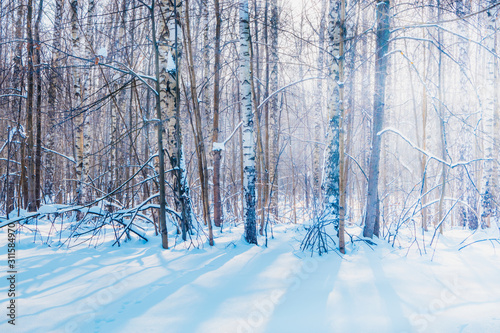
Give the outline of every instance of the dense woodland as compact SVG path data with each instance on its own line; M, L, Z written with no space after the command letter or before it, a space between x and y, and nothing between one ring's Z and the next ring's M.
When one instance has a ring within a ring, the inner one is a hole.
M163 248L168 248L168 231L176 230L182 239L192 239L195 234L213 244L213 229L244 223L246 242L257 244L260 233L266 235L274 223L298 223L305 220L316 221L304 244L320 251L328 249L327 243L334 240L343 252L344 224L364 226L364 237L380 236L394 243L401 228L410 228L416 236L424 230L445 230L452 227L483 228L497 225L500 133L499 0L328 0L308 1L276 0L6 0L0 4L0 211L10 221L51 213L73 224L71 236L89 237L112 225L118 241L125 232L133 237L141 221L161 234Z

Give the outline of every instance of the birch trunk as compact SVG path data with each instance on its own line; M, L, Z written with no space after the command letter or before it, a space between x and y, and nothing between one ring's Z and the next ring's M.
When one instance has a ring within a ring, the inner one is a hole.
M164 138L165 131L163 123L162 97L161 91L162 87L161 80L161 76L166 69L168 61L165 57L168 53L168 47L163 43L158 43L168 37L168 31L165 26L165 21L162 19L159 20L159 28L160 36L158 41L156 36L157 34L155 14L155 1L153 0L150 9L151 13L152 35L155 58L156 94L156 117L158 118L157 131L158 161L157 172L158 172L159 192L159 223L162 242L162 246L164 249L168 249L168 232L166 224L166 202L165 183Z
M494 51L497 56L493 58L493 92L494 128L494 141L496 149L495 150L495 160L498 161L500 157L500 153L498 148L500 144L500 88L498 83L500 72L500 62L498 58L499 51L498 36L499 35L498 28L498 20L500 16L498 9L497 8L496 15L491 20L495 22L493 28L494 28L493 39ZM495 202L498 202L498 186L500 185L498 179L500 175L500 169L496 163L494 166L495 192L496 196L495 198ZM495 208L494 215L497 216L498 214L498 209L495 204ZM492 15L495 15L494 9L492 11Z
M427 88L424 84L422 87L422 146L425 151L427 148L427 105ZM422 154L420 164L421 165L422 185L421 194L427 193L427 175L426 171L427 163L427 155ZM428 209L424 208L427 202L427 196L423 196L421 201L422 211L422 221L421 225L423 230L426 231L428 230L427 224L428 218ZM425 46L423 49L423 63L424 83L427 83L427 72L426 61L427 57L426 52L427 48ZM425 39L425 32L423 32L424 36Z
M82 101L82 84L81 73L77 66L77 62L74 58L71 76L73 81L73 105L76 106L76 114L74 119L75 127L75 142L74 146L76 154L76 164L75 171L77 184L76 191L76 202L78 205L83 204L84 201L86 188L85 183L84 152L84 130L83 126L84 118L84 112L79 107ZM72 48L72 52L74 56L80 56L80 35L78 19L78 0L73 0L71 3L71 26Z
M243 202L245 230L245 240L251 244L257 244L256 220L255 203L255 158L254 127L254 119L252 107L250 59L250 40L249 17L248 0L240 0L239 4L240 14L240 74L240 89L241 107L243 114L243 139L243 167L244 175L243 182L244 198Z
M482 202L482 210L481 217L483 226L489 226L491 217L495 212L494 208L496 197L495 162L491 159L495 159L495 148L494 143L496 135L495 131L495 93L495 56L485 51L486 61L486 84L484 88L484 105L482 118L484 122L484 130L486 138L484 140L484 156L485 160L483 166L484 170L481 182ZM485 47L494 53L495 51L495 38L496 26L495 7L487 12L487 25L486 30ZM490 0L491 6L497 1Z
M207 0L202 0L201 3L202 8L203 28L203 81L202 94L203 106L206 130L206 133L212 134L213 129L212 126L212 120L211 107L209 83L211 74L210 69L210 50L212 46L209 39L209 9ZM208 163L212 165L211 157L209 153L208 159ZM211 135L208 135L208 142L211 138ZM216 38L215 43L219 42Z
M346 13L346 0L341 0L340 15L340 24L341 34L339 44L339 90L340 96L339 111L339 228L338 232L339 242L339 251L345 255L345 222L347 173L347 169L348 165L345 159L345 152L346 150L344 136L344 125L345 121L344 114L345 88L344 90L345 76L344 74L345 70L345 60L344 43L346 31L345 21Z
M493 64L489 64L489 71L494 71L492 75L490 72L488 80L494 84L491 85L492 91L492 97L493 101L492 103L494 126L492 134L495 147L494 152L493 172L492 191L492 201L494 202L491 209L491 217L498 217L498 209L497 205L498 199L498 189L499 183L498 179L499 175L499 168L496 162L499 160L500 154L498 149L500 142L500 107L499 103L500 95L498 83L499 68L498 51L498 18L500 15L498 8L492 8L490 12L489 30L491 31L491 35L492 41L490 41L493 47L492 49L496 56L489 55ZM488 219L487 227L491 227L490 219ZM496 0L491 0L492 5L496 3Z
M81 126L83 127L83 141L82 145L83 155L83 169L85 182L88 178L89 180L91 148L91 136L90 113L84 113ZM95 4L94 0L88 0L87 13L85 55L86 59L92 59L95 57L94 50L94 31L95 9ZM85 72L83 80L84 84L82 100L93 94L93 63L90 63L88 68ZM83 202L88 202L92 201L91 189L87 187L83 194Z
M438 98L439 108L438 106L439 114L440 135L441 143L441 157L443 161L446 161L446 154L447 148L446 139L445 116L444 112L445 108L444 93L444 80L443 75L444 71L443 69L442 52L439 52L438 59ZM439 230L442 235L444 228L444 222L441 223L444 214L443 210L444 200L446 192L447 178L447 167L445 164L441 164L441 190L438 211L438 219L437 223L440 223ZM438 21L441 21L442 14L441 1L438 0L437 4L438 8ZM438 42L440 50L442 47L442 33L441 29L438 29Z
M324 171L325 173L323 186L325 195L325 207L333 220L335 225L340 227L340 217L341 213L340 200L340 169L341 165L340 136L343 108L343 84L342 80L343 72L343 39L344 31L342 14L344 6L341 0L330 0L330 7L328 17L328 51L329 55L328 60L328 116L329 120L327 133ZM341 251L344 251L342 243Z
M118 123L118 107L116 107L116 97L112 96L112 101L109 105L110 132L109 141L110 148L109 149L110 154L108 164L108 180L107 189L108 193L113 191L116 187L116 182L118 177L117 172L117 143L119 134ZM119 44L119 38L117 38L117 28L113 25L118 24L120 27L120 23L114 23L119 21L119 9L118 11L119 2L116 2L116 15L111 15L112 37L113 42L110 46L111 50L109 57L110 62L116 60ZM120 81L118 71L113 71L112 78L112 90L117 91ZM111 205L107 208L111 211L113 211L114 207Z
M181 44L182 36L180 36L181 30L179 19L182 8L182 1L161 0L159 4L160 10L158 50L159 50L160 66L159 78L160 82L160 87L159 92L161 105L162 117L167 122L166 145L171 167L176 170L174 180L174 197L176 210L181 212L182 216L181 225L182 238L185 239L187 231L191 228L192 224L191 220L192 218L189 188L187 183L186 170L183 155L182 134L180 124L179 93L179 75L178 71L181 51Z
M313 147L312 189L313 199L313 209L315 213L320 202L321 190L321 175L320 154L321 150L319 145L321 134L321 123L323 116L323 81L318 79L318 83L314 119L314 139L315 143ZM320 20L319 37L319 46L317 63L318 69L318 75L320 78L323 74L324 50L326 22L325 18L326 6L326 0L322 0L321 13L323 13Z
M469 32L468 25L464 19L457 22L457 30L462 37L458 37L458 42L459 56L458 60L460 67L460 83L458 103L462 115L469 115L474 118L475 114L470 111L470 104L467 88L468 82L468 74L470 65L469 56L469 45L468 36ZM477 225L476 209L477 203L475 191L472 186L467 176L467 172L464 169L461 174L461 178L459 184L459 189L464 198L464 201L468 203L470 207L474 207L474 211L467 207L462 207L462 218L461 225L465 226L475 220ZM474 148L469 136L460 136L461 146L460 159L464 161L472 160ZM456 14L458 18L462 18L470 13L471 5L469 1L463 0L456 0Z

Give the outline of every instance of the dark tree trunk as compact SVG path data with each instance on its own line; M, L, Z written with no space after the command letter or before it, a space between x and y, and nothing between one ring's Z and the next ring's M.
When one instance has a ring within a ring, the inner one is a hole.
M27 49L28 47L27 72L27 95L26 112L27 146L26 157L27 179L28 177L27 185L28 193L25 194L25 204L29 212L36 210L35 201L35 193L34 154L34 140L33 117L34 82L34 56L33 33L32 25L33 7L32 0L28 0L27 13L27 37L28 41Z
M378 134L382 129L384 119L385 95L385 88L387 72L387 55L389 44L390 31L389 16L390 0L377 0L376 8L377 20L376 43L374 102L374 111L372 123L372 148L370 157L368 187L366 209L365 224L363 233L364 237L372 238L374 234L378 236L379 232L378 219L378 209L379 203L378 190L381 138Z
M218 142L219 124L219 113L220 77L220 48L221 26L221 22L219 0L215 0L215 16L216 20L215 41L214 53L215 57L214 62L214 98L213 121L213 132L212 143ZM213 177L213 189L214 211L214 225L217 227L221 227L223 219L220 189L220 174L221 154L221 150L213 150L213 166L214 170Z
M40 38L39 30L43 8L43 0L40 0L37 18L35 25L35 41L36 45L35 49L36 73L36 142L35 165L35 170L34 199L36 208L39 208L41 203L40 197L41 193L41 149L42 144L41 135L42 114L41 110L42 96L42 86L41 69Z

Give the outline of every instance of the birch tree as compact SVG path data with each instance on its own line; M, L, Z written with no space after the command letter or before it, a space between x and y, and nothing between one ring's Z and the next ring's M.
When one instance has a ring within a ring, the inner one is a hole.
M463 18L470 13L471 5L469 1L463 0L456 0L456 16L461 19L457 21L457 30L461 37L458 37L458 45L459 53L458 60L460 67L460 77L459 79L460 85L459 89L460 93L458 97L459 107L463 115L470 115L475 118L475 116L470 109L471 102L469 101L467 89L470 64L469 59L469 30L467 22ZM461 174L459 185L459 190L463 193L464 201L468 203L470 207L461 207L463 222L464 226L471 221L475 219L477 220L475 212L471 208L476 209L477 203L475 199L475 191L473 190L465 170L463 170ZM462 146L460 156L461 160L473 160L473 142L466 136L460 136Z
M81 106L82 96L82 80L80 71L77 65L77 60L73 58L73 65L71 74L73 83L73 112L76 112L74 123L75 123L75 144L74 144L76 155L76 179L77 183L76 198L76 204L82 204L86 198L85 193L86 189L85 182L86 181L85 176L86 173L84 157L84 130L83 126L84 120L84 112L79 108L75 106ZM80 34L78 12L79 5L77 0L73 0L71 3L71 28L72 52L74 56L80 56Z
M439 52L438 57L438 112L441 143L441 157L443 161L446 161L447 154L446 133L446 128L444 90L444 80L443 76L444 72L443 56L442 52ZM441 166L441 190L438 209L438 219L435 223L439 223L440 232L443 233L444 223L441 222L444 214L443 209L443 205L447 184L447 166L443 163ZM442 13L441 1L437 0L438 12L437 18L438 22L441 21ZM438 44L440 49L442 49L442 42L443 38L441 29L438 29Z
M244 173L243 184L243 201L245 232L244 236L246 241L251 244L257 244L256 217L255 205L256 201L255 194L255 159L256 153L254 139L254 120L252 104L250 58L250 40L249 11L248 0L240 0L239 5L240 48L240 68L239 72L240 78L240 91L241 107L243 114L243 169Z
M340 148L340 140L344 138L340 136L343 110L343 80L344 52L343 48L344 30L343 13L345 9L343 0L330 0L330 7L328 17L328 107L329 119L327 137L327 144L325 154L324 180L325 204L327 211L334 221L334 225L340 226L341 215L340 196L340 167L342 158ZM340 251L344 253L344 247L342 243ZM343 236L343 229L339 235Z
M315 211L320 199L321 179L320 146L321 124L323 109L323 103L322 99L323 91L323 81L319 79L317 90L314 118L314 133L315 143L313 147L312 180L313 208ZM321 4L319 34L319 39L317 63L318 69L318 77L323 76L324 50L326 24L325 15L327 3L326 0L322 0Z
M94 45L95 37L94 39L95 1L93 0L88 0L87 5L87 12L86 14L87 18L85 34L85 56L89 61L87 70L85 72L83 79L83 90L84 98L87 98L93 94L93 66L95 59ZM83 156L83 167L85 180L87 181L90 171L91 142L91 132L90 113L84 112L81 126L83 127L81 143ZM87 189L83 195L84 201L88 202L92 200L91 190Z
M166 96L160 94L161 88L165 89L164 84L162 88L161 77L164 76L168 65L168 56L170 51L167 45L159 42L168 37L168 31L165 25L165 20L159 19L159 38L156 37L157 33L155 14L155 8L156 2L153 0L150 9L152 29L153 48L153 52L155 56L155 72L156 116L158 118L157 131L158 163L157 167L159 188L159 222L162 246L164 249L168 249L168 232L166 222L166 204L165 181L165 161L164 144L165 128L163 124L164 114L162 107L164 103L161 98Z
M209 40L209 30L210 26L209 17L209 9L208 0L203 0L200 2L203 28L203 78L204 86L202 89L202 95L205 123L208 135L208 140L210 140L210 133L212 133L211 126L212 115L211 112L211 108L209 83L211 75L210 68L210 50L212 46ZM215 43L220 42L215 39ZM217 10L215 7L214 9L216 12Z
M181 52L181 26L179 20L183 2L179 1L161 0L159 4L160 15L159 26L158 51L160 60L159 79L160 80L159 93L162 115L162 119L166 119L167 125L166 137L167 139L166 146L171 167L176 170L173 188L176 209L181 212L181 227L182 237L185 241L187 232L192 225L191 217L192 218L189 188L187 181L186 169L183 150L179 103L180 96L179 87L179 64Z
M487 11L485 44L485 48L490 51L485 53L486 61L486 76L484 94L484 106L482 118L483 118L485 135L484 146L484 156L485 160L484 164L483 177L481 181L482 203L482 211L481 216L483 225L490 226L490 218L495 215L496 187L496 181L495 176L497 168L495 160L495 139L498 135L495 132L495 121L500 121L500 119L494 119L499 116L497 114L495 96L497 93L495 89L496 79L496 61L495 48L496 26L496 8L491 8ZM492 6L497 2L494 0L490 0L490 5Z

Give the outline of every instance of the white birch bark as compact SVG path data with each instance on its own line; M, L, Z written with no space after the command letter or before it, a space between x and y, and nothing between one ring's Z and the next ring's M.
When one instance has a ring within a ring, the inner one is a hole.
M313 147L313 168L312 172L313 178L312 184L313 202L314 211L315 211L320 203L321 189L321 168L320 153L321 149L319 144L321 135L321 123L323 116L323 80L318 80L318 84L314 117L314 138L315 143ZM318 77L323 76L324 52L326 22L324 13L326 10L326 0L322 0L320 25L319 32L319 46L317 63L318 69Z
M471 113L469 107L470 105L467 88L469 71L469 43L467 39L469 34L467 21L462 20L457 21L457 30L462 37L458 37L457 43L459 56L458 61L460 67L459 82L460 80L459 92L457 96L458 105L462 115L467 116ZM471 185L465 170L461 172L460 180L458 184L459 195L463 196L464 201L468 203L470 207L476 207L475 192ZM461 145L460 152L460 160L465 161L473 160L473 147L470 136L462 135L458 137ZM470 13L471 6L469 1L461 0L456 0L456 14L458 18L462 18ZM469 207L460 207L462 220L461 225L466 226L472 219L476 219L476 213L472 211ZM469 116L474 117L472 114Z
M328 55L327 59L328 73L328 104L327 102L328 113L327 144L325 152L324 173L323 188L325 196L324 199L325 207L337 226L339 219L339 205L340 201L339 190L340 173L339 144L340 117L343 104L340 94L341 88L339 84L340 76L340 66L341 62L340 45L342 36L341 15L341 0L330 0L330 8L328 14Z
M177 165L179 160L176 134L179 124L176 116L177 102L176 94L178 89L176 80L177 72L177 57L181 51L181 27L176 24L175 12L181 11L182 5L182 1L177 1L177 10L174 6L174 2L169 0L163 0L159 2L160 12L160 19L158 23L158 29L160 34L158 39L160 56L160 95L162 114L167 123L166 147L173 167ZM177 38L178 42L176 45L176 30L178 34Z
M500 153L498 148L500 144L500 89L498 83L499 78L500 74L500 62L498 58L499 54L499 29L499 21L500 13L497 7L496 13L492 10L495 17L492 17L492 21L494 21L493 43L494 49L496 56L493 60L493 92L494 124L494 129L495 137L494 135L495 151L495 158L497 162L500 157ZM498 189L499 183L498 178L500 175L500 169L496 163L495 166L495 172L494 176L496 181L495 186L495 193L497 194L496 201L498 198ZM498 214L497 211L494 213Z
M83 128L82 151L83 149L83 177L86 182L88 178L90 169L91 143L91 135L90 114L84 113L81 125ZM94 56L94 34L93 30L94 26L95 6L94 0L89 0L88 2L86 34L85 55L86 59L92 59ZM82 99L85 99L92 94L92 68L93 68L91 63L89 68L84 75L84 86ZM88 202L92 200L91 191L86 186L84 191L82 194L83 202Z
M212 118L210 92L209 86L210 88L211 86L209 83L211 75L210 68L210 48L212 48L212 45L210 45L209 36L209 19L208 0L202 0L201 7L202 5L203 25L203 74L205 87L204 85L202 93L203 99L203 107L205 119L206 133L209 133L207 141L210 141L212 134L212 126L211 122ZM211 158L211 154L209 154L208 158ZM211 165L211 160L207 161Z
M118 137L118 117L116 103L116 98L113 96L111 103L109 105L109 117L110 121L109 130L110 130L109 137L109 146L110 144L109 152L107 188L108 193L114 190L116 186L115 185L117 178L117 147L116 145ZM119 14L111 15L112 27L112 37L113 43L111 46L111 51L109 55L109 61L112 61L116 60L116 55L119 45L119 38L117 38L117 28L112 24L116 25L118 20ZM119 73L116 71L112 71L112 89L116 90L119 84ZM111 204L108 208L112 211L114 209ZM116 6L117 13L119 5L117 1Z
M439 121L441 145L441 158L446 162L447 150L447 136L446 131L445 108L444 79L444 65L442 60L443 56L441 51L439 51L438 58L438 101ZM444 200L447 188L447 166L444 164L441 165L441 190L438 208L438 218L435 223L440 223L439 229L442 235L444 228L444 222L441 224L444 214ZM437 0L437 12L438 10L437 20L440 21L442 17L442 12L441 1ZM438 29L438 43L440 50L442 47L443 38L441 29Z
M172 168L178 168L174 182L174 193L176 209L181 211L182 216L181 227L184 239L187 231L192 225L192 217L189 188L186 175L187 171L183 162L183 153L182 134L180 124L180 112L178 106L179 101L178 72L182 43L181 27L178 21L182 11L183 2L181 0L175 1L163 0L159 2L160 14L160 19L158 23L159 38L158 39L160 92L159 90L162 117L167 123L167 130L163 138L167 140L164 145L167 149L169 159Z
M483 166L483 176L481 181L482 207L481 216L483 225L489 226L490 217L494 215L495 211L494 207L496 198L496 185L495 174L497 169L494 161L490 160L496 158L495 147L495 140L496 136L495 129L496 114L495 105L495 65L496 57L489 52L485 52L486 62L486 80L484 90L484 98L482 119L484 124L484 156L485 160ZM495 13L497 9L493 8L487 12L486 32L486 36L484 40L485 47L495 53L495 47L496 19ZM497 1L490 0L491 6Z
M86 186L85 187L84 154L84 131L83 127L84 115L82 111L78 108L82 101L82 80L80 71L77 66L77 60L74 59L71 72L73 83L73 109L76 107L75 126L75 139L76 165L75 170L77 183L76 196L76 203L81 204L84 202ZM72 54L75 56L80 56L80 33L78 19L78 0L73 0L71 3L71 27L72 49Z
M248 243L257 244L256 218L255 205L256 201L255 196L255 160L256 152L254 138L254 118L252 110L251 78L250 63L250 38L249 19L248 0L240 0L239 4L240 8L240 72L240 88L241 108L243 115L243 165L244 175L243 180L244 200L243 204L244 212L245 234L245 239Z

